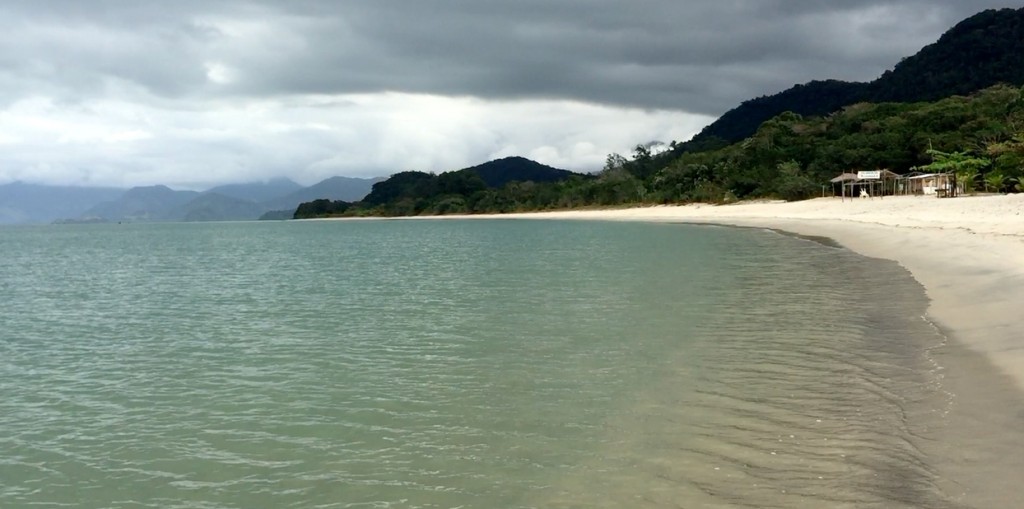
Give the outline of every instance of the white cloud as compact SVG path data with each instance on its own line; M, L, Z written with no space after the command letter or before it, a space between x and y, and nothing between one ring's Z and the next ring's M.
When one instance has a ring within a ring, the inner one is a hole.
M226 85L236 81L236 71L230 67L222 63L216 62L209 62L205 64L207 78L213 83L221 85Z
M187 188L203 188L226 182L254 180L285 176L307 184L335 175L382 176L403 170L440 171L458 169L508 155L523 155L554 166L580 171L598 170L609 152L629 152L635 143L657 139L687 139L712 119L679 112L653 111L552 100L494 101L413 94L384 93L380 94L296 96L286 99L217 100L176 104L158 101L89 100L69 108L43 97L19 101L0 114L0 140L7 141L0 159L0 182L15 180L98 185L147 185L160 183Z

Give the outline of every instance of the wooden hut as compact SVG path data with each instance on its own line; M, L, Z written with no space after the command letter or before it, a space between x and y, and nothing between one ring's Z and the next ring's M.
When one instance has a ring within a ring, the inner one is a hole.
M833 196L840 196L845 197L846 195L848 182L854 182L858 180L857 175L858 174L846 172L830 180L833 188Z
M892 195L900 194L902 177L898 174L889 170L878 170L876 171L845 172L831 180L834 196L849 197L868 196L868 197Z
M956 181L955 175L950 173L921 173L919 174L913 174L907 177L907 186L908 194L941 196L956 196L960 190Z

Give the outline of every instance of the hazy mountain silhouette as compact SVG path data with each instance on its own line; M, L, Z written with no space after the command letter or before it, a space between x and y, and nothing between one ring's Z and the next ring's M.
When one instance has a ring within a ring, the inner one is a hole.
M101 187L52 186L16 182L0 185L0 224L39 223L48 223L60 219L77 217L98 203L117 199L125 193L125 189Z
M385 179L383 178L357 178L336 176L326 179L311 186L300 189L281 197L261 203L268 210L289 210L294 211L300 203L321 199L338 200L349 202L359 201L369 194L374 184Z
M176 191L162 185L130 188L118 199L97 204L81 214L81 219L89 219L98 218L110 221L175 221L175 210L201 194L194 191Z
M303 189L301 185L287 178L277 178L266 181L236 184L221 185L207 190L206 193L214 193L225 196L260 203L276 199Z

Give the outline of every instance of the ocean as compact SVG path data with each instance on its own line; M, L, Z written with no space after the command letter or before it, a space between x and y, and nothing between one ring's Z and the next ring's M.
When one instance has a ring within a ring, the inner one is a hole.
M946 338L925 317L928 302L921 287L894 262L868 259L824 242L764 230L672 224L507 220L344 221L30 226L0 228L0 508L280 508L959 507L924 448L953 404L932 353Z

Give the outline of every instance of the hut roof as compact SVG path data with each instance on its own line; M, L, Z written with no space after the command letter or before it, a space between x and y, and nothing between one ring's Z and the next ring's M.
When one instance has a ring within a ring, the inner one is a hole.
M923 173L925 174L920 174L908 177L908 178L912 180L932 178L936 177L949 176L949 173Z
M856 181L866 180L868 179L860 179L857 173L846 172L830 180L832 183L836 183ZM889 180L902 178L900 175L887 169L883 170L879 170L880 174L880 179L871 179L874 180Z
M858 180L857 174L853 173L842 173L842 174L830 180L833 183L837 183L841 182L854 181Z

